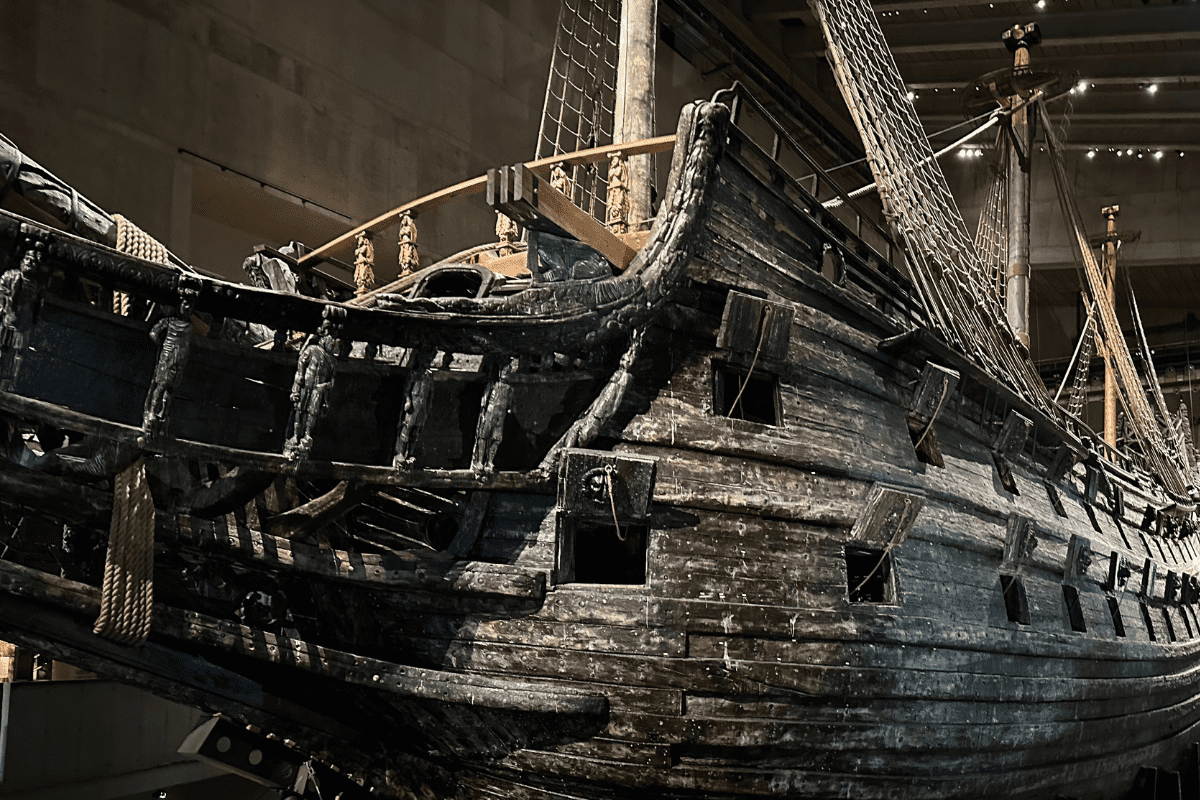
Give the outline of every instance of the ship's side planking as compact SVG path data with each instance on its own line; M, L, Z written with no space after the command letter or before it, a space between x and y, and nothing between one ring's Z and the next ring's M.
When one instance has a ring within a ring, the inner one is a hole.
M283 481L269 479L251 504L208 515L162 514L157 528L158 605L152 642L138 651L91 636L97 589L7 563L0 572L6 635L140 685L277 732L322 757L358 768L395 792L472 797L767 796L886 798L987 796L1002 782L1006 797L1120 797L1142 767L1179 768L1197 720L1199 552L1149 481L1091 454L1079 439L920 329L923 316L880 239L826 210L736 127L723 128L717 115L721 143L682 277L642 332L620 403L585 448L566 448L557 475L474 473L467 467L476 416L445 409L431 433L455 442L458 462L390 468L406 368L358 363L338 367L339 398L371 393L369 406L324 430L347 433L297 470L327 467L328 494L288 512ZM237 369L265 363L280 374L224 404L236 411L262 395L261 448L232 448L247 438L228 428L226 445L179 451L262 471L279 466L292 357L261 350ZM618 359L610 353L587 370L527 377L531 397L550 383L577 381L584 389L553 387L561 418L537 441L546 448L599 392ZM180 425L202 425L201 405L221 402L201 390L236 350L226 342L199 347L195 372L179 389ZM373 552L358 552L319 541L322 522L359 507L375 527ZM79 426L54 400L3 396L6 413ZM401 539L442 513L455 520L440 552L403 546ZM138 421L101 414L86 432L125 435ZM92 489L71 523L104 517L104 496ZM354 482L389 472L390 489L365 496ZM41 473L46 500L61 496L63 479ZM289 602L252 609L246 589ZM362 426L386 440L351 445ZM16 490L23 475L7 465L0 477ZM71 317L114 329L98 311ZM23 505L34 502L39 487L21 484ZM56 299L47 316L79 309ZM443 371L442 389L463 377Z

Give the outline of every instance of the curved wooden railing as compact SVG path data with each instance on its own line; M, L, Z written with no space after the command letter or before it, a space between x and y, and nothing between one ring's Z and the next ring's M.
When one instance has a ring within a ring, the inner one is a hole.
M353 246L357 237L364 233L378 233L398 224L404 215L416 216L462 197L483 193L487 186L487 175L482 175L456 184L400 205L350 230L299 258L298 263L301 268L311 267ZM548 179L553 167L560 165L564 167L606 161L617 153L625 157L672 151L676 141L675 133L622 144L613 144L525 162L525 167L544 179ZM389 286L375 290L372 294L393 289Z

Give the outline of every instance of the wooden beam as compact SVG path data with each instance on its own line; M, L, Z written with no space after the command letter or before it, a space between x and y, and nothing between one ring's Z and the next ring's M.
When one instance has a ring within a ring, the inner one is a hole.
M638 252L589 214L574 204L571 199L545 181L536 177L528 167L521 165L505 168L508 176L498 176L494 201L495 207L534 229L538 229L538 221L552 223L548 227L553 233L555 228L596 249L619 270L626 269Z
M359 233L367 231L376 232L396 222L399 216L405 212L416 213L437 207L459 197L481 193L486 189L486 176L479 176L454 185L396 207L357 227L352 229L301 257L298 262L301 267L307 267L323 260L344 248L351 246ZM550 168L556 164L570 165L608 160L613 153L619 152L627 156L670 151L674 146L676 136L672 134L619 145L608 145L531 161L523 165L544 177L548 176Z

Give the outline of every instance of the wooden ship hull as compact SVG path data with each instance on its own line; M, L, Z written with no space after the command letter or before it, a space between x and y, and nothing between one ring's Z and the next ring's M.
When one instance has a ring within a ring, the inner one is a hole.
M4 505L67 531L39 560L14 542L0 568L0 636L223 716L216 732L199 731L196 752L269 784L291 786L297 769L389 797L1119 797L1153 777L1195 785L1200 569L1188 505L1170 502L1140 471L1113 464L933 334L880 234L855 233L730 121L725 105L701 102L684 111L668 191L647 244L624 275L538 284L505 297L389 300L369 309L228 284L150 264L11 215L0 216L0 272L29 268L6 310L36 309L11 327L0 407L10 438L0 473ZM195 331L165 419L151 425L142 415L162 355L148 324L87 301L119 292L165 306L193 297L197 314L315 335L332 319L339 349L328 403L304 448L288 437L303 402L289 393L304 353L269 350ZM95 634L115 477L141 460L154 504L154 604L147 642L129 645ZM405 349L397 359L368 358L349 342Z

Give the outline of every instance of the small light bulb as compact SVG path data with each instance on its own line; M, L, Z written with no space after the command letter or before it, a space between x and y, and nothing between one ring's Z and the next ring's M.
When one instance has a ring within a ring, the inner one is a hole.
M1155 159L1160 159L1163 157L1163 153L1160 149L1159 151L1156 151L1154 155Z
M1093 150L1089 150L1086 155L1087 158L1091 159L1095 157L1095 151Z
M1127 149L1126 151L1126 155L1132 156L1134 151L1131 149Z
M1039 0L1036 4L1037 8L1042 9L1044 9L1046 5L1046 0Z
M1158 84L1151 84L1147 87L1147 91L1152 94L1156 93L1158 90Z
M911 90L906 93L906 98L909 102L913 102L916 98L916 94Z
M1079 92L1085 92L1088 87L1086 81L1080 81L1076 87Z

